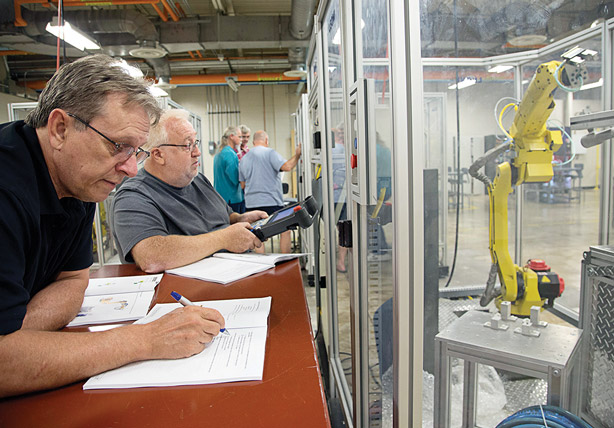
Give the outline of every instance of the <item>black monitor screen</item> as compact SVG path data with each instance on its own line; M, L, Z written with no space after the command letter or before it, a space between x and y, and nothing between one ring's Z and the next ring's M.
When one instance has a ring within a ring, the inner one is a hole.
M293 207L277 212L271 220L272 221L274 222L289 216L294 212L294 207Z

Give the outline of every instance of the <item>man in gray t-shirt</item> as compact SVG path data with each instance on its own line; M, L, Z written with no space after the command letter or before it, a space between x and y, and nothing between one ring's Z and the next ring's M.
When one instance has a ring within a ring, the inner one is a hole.
M268 134L264 131L257 131L253 137L254 148L243 157L239 165L239 180L245 191L245 202L247 210L259 210L264 211L269 215L283 207L283 198L280 171L291 171L297 164L301 154L301 146L297 145L295 154L291 159L286 161L279 153L268 147L269 143ZM289 253L291 236L289 231L280 234L280 247L282 253Z
M250 230L250 223L268 217L264 211L254 211L241 214L234 213L204 176L198 172L200 154L200 145L196 138L196 133L188 120L188 113L183 110L167 110L162 116L158 124L151 129L148 141L144 148L150 151L150 156L146 161L144 167L134 178L126 180L117 193L113 202L113 233L118 246L122 262L135 262L145 272L158 272L195 262L220 250L225 250L237 253L260 247L261 243Z

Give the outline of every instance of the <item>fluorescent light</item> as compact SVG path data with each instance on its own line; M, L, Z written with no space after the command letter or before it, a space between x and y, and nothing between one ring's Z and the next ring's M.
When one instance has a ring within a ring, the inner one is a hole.
M82 51L86 49L93 50L101 49L100 45L84 33L75 27L71 26L70 22L64 21L64 26L58 26L57 17L53 17L52 22L48 23L45 30Z
M233 91L238 92L240 84L232 77L229 76L225 78L225 79L228 85Z
M510 70L511 69L515 67L511 65L497 65L488 69L488 72L495 73L499 73Z
M596 82L590 83L582 86L580 89L581 90L586 90L594 88L601 87L603 84L603 79L601 78Z
M169 95L166 91L159 87L154 85L150 86L149 85L148 91L155 97L168 97Z
M465 78L464 80L458 83L458 89L462 89L473 85L477 83L477 80L474 78ZM457 88L457 84L452 84L452 85L447 88L449 89L455 89Z

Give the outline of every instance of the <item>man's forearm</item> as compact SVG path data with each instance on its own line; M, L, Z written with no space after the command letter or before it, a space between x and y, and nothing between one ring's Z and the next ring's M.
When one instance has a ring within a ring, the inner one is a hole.
M137 331L144 326L127 326L98 333L75 333L22 330L0 337L0 365L4 374L0 377L0 396L15 395L37 390L53 388L86 378L110 369L135 361L146 359L148 354L148 344Z
M290 159L283 164L281 170L286 172L292 170L297 164L300 157L300 153L297 153Z
M132 255L137 265L146 272L151 273L155 273L192 263L223 249L223 230L192 236L171 235L165 236L156 236L148 238L136 244L132 251Z
M89 268L78 271L70 272L62 272L55 281L33 296L27 307L27 312L23 322L22 328L47 331L57 330L63 327L73 319L77 314L82 304L85 290L89 280Z

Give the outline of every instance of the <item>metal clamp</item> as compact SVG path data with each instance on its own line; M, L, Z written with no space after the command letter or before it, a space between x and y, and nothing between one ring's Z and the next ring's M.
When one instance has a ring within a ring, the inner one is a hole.
M524 319L521 326L514 329L514 333L522 334L522 335L530 337L539 337L541 333L537 330L533 329L533 325L530 320L531 319Z
M501 315L502 314L496 313L491 319L491 320L484 323L484 326L495 330L499 330L506 331L509 327L509 325L502 322Z
M541 308L538 306L532 306L531 309L530 316L530 320L533 326L538 327L544 328L548 326L548 322L544 321L540 321L539 316L540 318L540 314Z

